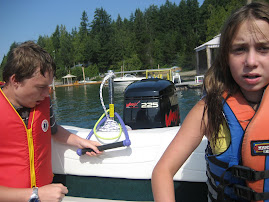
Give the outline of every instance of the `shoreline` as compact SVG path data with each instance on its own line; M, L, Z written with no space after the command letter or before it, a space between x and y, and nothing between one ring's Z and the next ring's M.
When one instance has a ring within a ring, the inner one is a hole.
M83 85L96 84L100 84L103 82L101 81L91 81L93 82L85 83L80 83L64 84L57 84L56 83L55 88L58 87L65 87L78 86ZM185 78L187 80L191 80L189 79L196 76L196 70L192 70L190 71L184 71L179 73L179 76L180 74L181 78ZM53 89L53 85L49 86L52 88L50 89ZM181 82L184 83L186 82Z

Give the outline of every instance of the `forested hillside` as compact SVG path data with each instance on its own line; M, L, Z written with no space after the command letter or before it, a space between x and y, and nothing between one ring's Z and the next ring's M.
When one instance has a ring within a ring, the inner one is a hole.
M78 27L74 27L71 32L67 31L65 25L57 25L54 32L49 36L45 36L40 33L37 43L46 49L55 59L57 66L56 77L60 78L70 71L81 79L82 75L81 65L85 66L85 73L87 77L92 77L105 72L109 69L119 72L124 64L125 71L132 70L157 68L177 66L181 67L185 70L195 69L196 62L194 48L209 40L220 32L223 23L233 10L246 4L246 0L207 0L199 7L198 0L183 0L177 5L167 0L165 4L159 7L152 5L144 11L137 9L134 13L130 13L129 19L122 19L119 14L116 20L111 19L111 16L102 8L96 8L93 19L88 18L86 9L81 16L81 21ZM0 67L2 69L6 61L5 55ZM18 43L14 42L10 48L15 47Z

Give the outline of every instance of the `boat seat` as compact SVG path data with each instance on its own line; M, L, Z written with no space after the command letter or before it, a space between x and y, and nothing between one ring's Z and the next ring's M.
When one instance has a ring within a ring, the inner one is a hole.
M204 75L198 75L200 76L195 76L195 83L202 83L204 78Z
M177 74L173 75L172 80L174 84L176 79L179 81L176 83L181 83L181 78L179 74L180 73L175 73Z

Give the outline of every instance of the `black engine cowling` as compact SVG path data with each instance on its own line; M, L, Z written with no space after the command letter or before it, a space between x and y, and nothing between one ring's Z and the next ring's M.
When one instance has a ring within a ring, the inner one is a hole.
M129 126L133 129L138 129L157 128L164 127L175 126L179 125L180 121L180 117L178 101L176 90L174 85L171 81L160 79L155 78L153 79L144 79L140 81L135 82L129 85L125 90L124 95L124 99L123 120L125 124Z

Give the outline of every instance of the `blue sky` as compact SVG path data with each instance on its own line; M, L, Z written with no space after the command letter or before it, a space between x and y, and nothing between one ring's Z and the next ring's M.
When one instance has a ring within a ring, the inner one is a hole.
M139 8L143 11L151 5L153 4L159 6L164 4L167 0L0 0L0 29L1 27L0 36L0 63L1 63L4 55L6 55L9 50L10 46L13 42L23 42L27 40L37 40L39 36L50 35L54 32L57 25L65 25L69 32L76 27L78 28L80 24L82 13L85 10L88 16L90 23L93 19L95 8L104 8L109 15L111 15L112 20L117 18L118 14L120 14L121 18L125 18L129 19L131 13L135 12L136 8ZM170 2L174 2L178 5L181 0L170 0ZM204 0L198 0L201 5Z

